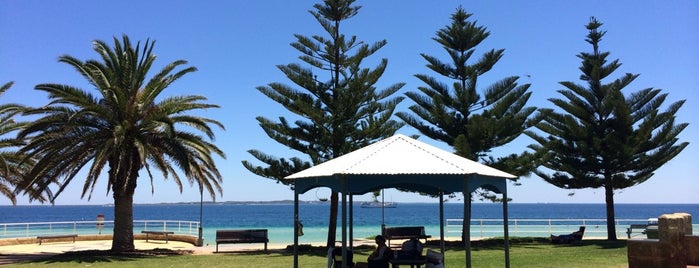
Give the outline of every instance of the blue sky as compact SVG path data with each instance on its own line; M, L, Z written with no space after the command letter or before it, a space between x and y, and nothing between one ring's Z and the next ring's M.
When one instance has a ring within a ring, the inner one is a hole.
M292 199L293 195L289 188L273 181L255 176L242 167L241 161L254 159L245 151L255 148L284 158L298 154L271 141L256 123L255 116L271 118L288 115L284 109L254 89L271 82L291 83L274 67L279 64L300 63L299 53L288 45L294 41L293 34L325 34L308 11L316 1L267 0L263 1L61 1L9 0L0 2L0 84L15 80L15 84L0 100L36 106L47 103L46 95L32 88L39 83L60 83L89 88L79 75L67 65L56 62L59 55L68 54L83 60L97 58L89 43L97 38L112 43L112 37L127 34L133 40L156 40L155 52L158 56L154 71L177 59L184 59L200 70L182 78L163 94L168 95L198 94L207 96L211 102L221 105L220 109L208 111L204 114L223 123L227 130L217 132L216 144L226 152L228 158L216 161L224 177L224 196L217 196L217 201L271 200ZM398 82L406 82L401 94L422 85L413 75L419 73L430 73L419 53L445 58L444 50L431 39L436 31L450 22L450 16L460 4L491 32L491 36L477 48L477 55L491 49L505 48L505 56L481 82L493 81L512 75L520 75L522 83L532 83L530 106L553 107L546 99L560 96L555 91L561 89L559 81L578 81L580 60L575 55L591 48L584 40L587 31L584 27L593 15L604 23L605 36L600 47L623 64L613 77L629 72L642 75L626 89L627 93L650 87L659 88L669 94L668 103L683 99L688 100L678 114L678 121L691 123L680 138L691 143L681 154L657 171L654 177L644 184L617 192L614 199L619 203L699 203L698 150L695 144L699 125L696 90L699 86L699 36L695 33L699 20L699 2L695 1L472 1L378 1L360 0L355 3L362 6L358 15L343 24L343 32L368 43L386 39L388 44L367 61L365 67L373 66L382 58L388 58L389 65L379 84L382 88ZM509 194L515 202L604 203L603 189L576 190L571 197L568 191L550 186L537 177L521 178L521 186L510 185ZM141 176L134 202L141 203L199 201L198 187L186 187L181 195L173 182L156 177L153 194L146 176ZM80 198L81 181L77 181L59 197L56 204L112 204L103 179L90 200ZM435 202L435 199L388 190L385 198L401 202ZM524 137L494 152L498 154L521 152L531 140ZM311 200L328 195L327 190L309 191L300 199ZM417 134L416 130L406 126L398 132L405 134ZM422 141L450 150L447 146L423 137ZM404 111L412 103L408 99L398 107ZM9 204L7 199L0 197L0 205ZM19 204L28 204L26 198L20 197ZM369 200L368 195L354 200Z

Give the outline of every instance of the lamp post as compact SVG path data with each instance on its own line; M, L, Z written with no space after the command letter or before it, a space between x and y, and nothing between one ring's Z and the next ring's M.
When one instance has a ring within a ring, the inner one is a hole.
M200 218L198 232L197 246L202 248L203 244L203 226L202 228L203 222L203 187L200 182L199 189L200 187Z

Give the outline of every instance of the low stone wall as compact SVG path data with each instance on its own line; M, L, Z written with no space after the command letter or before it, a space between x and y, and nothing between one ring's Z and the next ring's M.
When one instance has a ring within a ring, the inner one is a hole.
M688 265L699 265L699 236L692 236L692 226L691 215L686 213L675 213L673 214L665 214L659 217L658 222L658 239L636 239L628 240L627 247L629 268L684 268Z
M22 238L14 238L0 239L0 246L6 246L26 244L38 244L38 241L36 237L24 237ZM169 241L178 241L192 244L193 245L197 245L197 236L175 234L168 237ZM112 240L112 235L79 235L76 237L76 241L84 241L107 240ZM145 234L134 234L134 240L145 240Z
M172 234L168 236L168 240L171 241L178 241L182 242L189 243L196 246L198 237L189 235ZM134 239L139 240L144 240L146 239L146 235L144 234L134 234Z
M8 246L26 244L38 243L38 242L35 236L34 238L14 238L0 239L0 246Z
M661 267L663 267L664 260L661 255L659 246L658 239L632 239L627 241L628 260L629 268Z
M687 252L687 264L690 265L698 265L699 267L699 236L689 235L690 236L685 236L685 244Z

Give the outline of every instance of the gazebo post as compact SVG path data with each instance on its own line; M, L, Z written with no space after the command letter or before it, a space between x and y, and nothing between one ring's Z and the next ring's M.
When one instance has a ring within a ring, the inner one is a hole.
M298 268L298 231L299 213L299 196L298 192L294 189L294 244L293 248L294 256L293 262L294 260L294 268Z
M353 251L353 205L353 196L351 193L349 196L349 248Z
M444 254L445 250L445 243L444 238L445 240L444 233L444 196L443 198L444 192L440 190L439 199L440 205L439 209L440 227L440 248L441 254Z
M341 201L342 209L342 233L341 231L342 237L342 268L348 268L347 243L347 184L346 177L342 175L341 179L342 187L341 195L342 195Z
M503 191L503 208L504 230L504 236L505 258L505 267L508 268L510 267L509 246L509 229L508 208L508 203L507 190L505 185L505 189Z
M469 183L469 174L464 179L464 192L463 190L464 197L464 215L463 228L463 232L462 236L465 244L466 266L467 268L471 268L471 244L470 233L471 211L471 193Z

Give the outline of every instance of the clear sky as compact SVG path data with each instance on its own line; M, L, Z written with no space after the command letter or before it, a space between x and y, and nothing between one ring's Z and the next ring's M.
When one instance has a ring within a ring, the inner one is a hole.
M287 187L249 173L241 164L241 160L253 160L246 150L255 149L281 157L301 156L268 138L257 124L256 116L272 118L289 115L282 107L264 96L254 88L272 82L290 83L275 66L281 64L300 63L298 52L289 46L295 33L306 35L326 34L308 12L317 1L266 0L262 1L192 1L170 0L76 1L0 0L0 84L15 80L15 85L0 99L1 103L14 102L34 106L45 105L48 99L43 93L32 89L38 83L60 83L89 88L85 81L68 65L56 62L59 55L68 54L84 60L97 58L89 42L98 39L112 43L112 37L127 34L133 40L156 40L155 52L158 56L154 71L175 60L184 59L200 70L182 78L162 94L167 95L197 94L207 96L210 102L221 105L220 109L207 111L205 115L224 123L226 130L217 132L216 144L226 152L228 158L218 160L217 164L224 176L224 192L216 201L246 201L292 199L294 193ZM699 2L691 0L671 1L548 1L542 0L520 1L394 1L360 0L355 3L362 6L359 14L342 25L343 32L369 43L386 39L388 44L367 61L366 68L386 57L390 63L378 87L384 87L399 82L407 83L400 94L423 85L412 75L419 73L431 74L419 53L445 58L444 50L431 39L436 31L450 23L450 16L460 5L492 33L477 49L477 55L491 49L505 48L505 56L482 81L492 81L512 75L522 76L521 83L532 83L530 106L553 107L546 99L559 97L560 81L578 81L580 60L575 55L592 48L584 41L587 31L584 27L592 15L601 20L607 33L600 46L623 64L612 77L616 78L628 72L642 75L626 89L627 93L650 87L659 88L669 94L668 103L684 99L688 100L678 114L678 121L691 123L679 138L691 143L680 155L665 165L647 183L615 193L617 203L699 203L698 129L699 49ZM567 191L549 185L537 177L523 177L520 186L510 185L509 194L515 202L604 203L603 189ZM144 173L139 182L135 203L199 201L198 187L187 187L180 193L173 182L156 177L154 194ZM80 198L82 182L79 178L58 199L56 204L106 204L114 202L106 190L105 177L90 200ZM388 190L385 198L399 202L436 202L435 199ZM495 151L500 154L521 152L531 140L523 138ZM326 189L306 193L300 199L311 200L329 196ZM448 146L422 137L422 141L450 150ZM398 132L405 134L418 134L416 130L406 126ZM398 108L405 111L412 103L406 99ZM19 204L29 204L25 197L19 197ZM0 206L10 201L0 196ZM354 200L369 200L368 195Z

